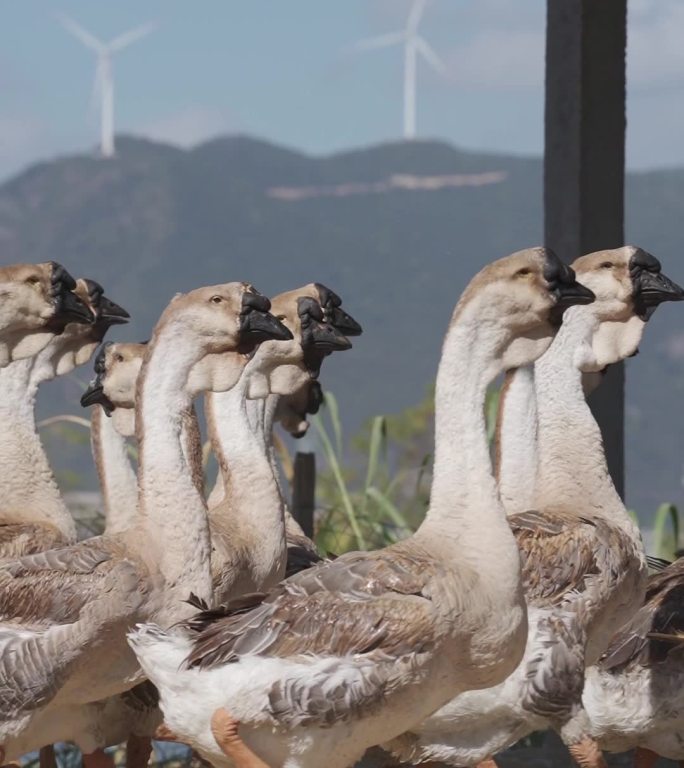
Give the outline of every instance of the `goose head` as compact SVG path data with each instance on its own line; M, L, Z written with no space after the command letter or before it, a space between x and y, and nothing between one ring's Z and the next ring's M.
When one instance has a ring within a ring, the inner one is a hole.
M69 323L60 336L56 338L52 344L56 353L54 357L55 371L53 375L62 375L88 362L111 326L115 324L126 323L130 316L124 309L105 296L102 286L94 280L86 278L78 278L73 292L87 308L92 318L92 324Z
M219 392L232 389L240 378L245 366L253 356L259 345L269 341L288 342L293 338L288 328L270 312L272 302L247 283L232 283L227 285L200 289L174 299L162 317L169 313L172 319L176 307L188 312L188 319L194 332L199 332L205 322L214 332L201 337L206 353L202 359L191 368L187 388L193 396L207 390ZM223 324L219 335L219 317ZM237 307L238 313L233 315Z
M0 268L0 341L6 346L2 363L34 356L44 349L54 336L62 333L67 323L73 322L90 324L93 316L74 291L76 283L69 273L55 261L37 264L20 264Z
M634 246L625 246L620 248L603 250L580 257L572 264L579 279L598 296L594 310L601 321L592 339L592 356L582 367L583 372L599 371L614 363L636 354L647 322L661 303L668 301L679 301L684 299L684 290L664 274L658 259L642 249Z
M135 402L137 381L145 354L146 342L139 343L119 342L107 342L101 346L94 362L95 377L91 382L81 398L81 406L86 407L99 404L108 416L114 416L116 431L125 436L133 436L135 432Z
M306 416L317 413L323 401L323 391L317 380L311 379L295 392L280 398L277 408L276 419L292 437L302 438L310 426ZM347 336L359 336L362 332L362 326L341 307L342 298L322 283L312 283L299 290L318 304L323 311L324 320L336 330ZM326 350L323 343L320 349L311 348L307 354L309 367L314 370L321 365L323 360L332 350Z
M269 394L288 395L295 393L312 379L318 377L323 359L333 352L351 349L351 344L345 335L326 320L324 310L316 297L318 292L311 285L279 294L272 299L272 311L292 333L292 340L282 343L266 342L262 344L245 371L249 376L248 397L256 399L265 397Z
M504 370L529 364L543 354L549 346L562 320L563 312L572 305L592 303L595 295L577 281L573 270L559 259L553 251L542 246L519 251L489 264L474 277L458 302L451 323L457 322L464 333L484 332L499 350Z

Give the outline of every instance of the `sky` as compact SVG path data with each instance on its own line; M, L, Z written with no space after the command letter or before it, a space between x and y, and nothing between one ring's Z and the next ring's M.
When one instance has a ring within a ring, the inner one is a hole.
M354 47L359 40L403 28L412 0L29 0L0 0L0 181L38 160L93 148L98 138L98 111L92 100L96 56L59 26L57 14L67 14L104 41L150 20L158 24L153 34L115 55L115 130L189 147L219 134L246 133L317 155L400 137L402 126L402 52L399 47L362 51ZM420 60L418 67L418 137L444 139L462 148L540 155L543 147L544 0L430 0L419 30L445 64L441 75ZM638 169L684 166L684 0L629 0L627 167Z

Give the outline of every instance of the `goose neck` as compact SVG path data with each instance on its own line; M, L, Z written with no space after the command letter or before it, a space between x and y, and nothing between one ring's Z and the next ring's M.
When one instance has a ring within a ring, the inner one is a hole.
M537 489L539 506L550 508L562 506L565 511L606 518L620 525L634 535L638 534L613 484L607 466L600 429L593 416L584 396L580 366L584 357L591 354L591 339L599 325L599 321L589 306L572 308L566 312L563 324L549 350L536 362L535 379L538 419L539 472Z
M35 404L37 388L31 381L32 359L16 360L0 370L0 457L2 468L0 475L0 487L2 518L8 522L48 523L54 525L61 533L65 541L76 541L76 529L74 521L65 504L38 433L35 418Z
M174 620L190 613L191 609L183 603L191 592L210 602L212 593L210 566L210 537L205 505L193 482L183 449L181 434L183 421L193 402L186 386L191 368L205 353L192 334L185 334L171 322L158 331L150 347L139 377L136 416L136 428L139 450L139 467L138 476L140 517L147 532L146 540L151 546L153 554L166 583L164 592L167 606L172 606Z

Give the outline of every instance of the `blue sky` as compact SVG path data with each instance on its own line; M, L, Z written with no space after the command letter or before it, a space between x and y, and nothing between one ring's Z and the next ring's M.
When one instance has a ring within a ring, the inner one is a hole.
M89 107L96 57L60 27L54 14L63 11L100 37L107 40L144 21L156 20L159 26L152 35L115 56L116 129L188 146L221 133L245 132L317 154L398 137L401 133L402 65L400 48L358 53L350 49L361 38L402 28L411 0L21 0L0 0L0 179L36 160L92 147L97 139L97 113ZM420 29L446 64L447 74L439 76L422 63L418 73L418 136L441 137L463 147L530 154L541 154L543 134L543 65L545 0L431 0ZM679 0L630 0L629 102L628 163L632 168L684 165L684 4Z

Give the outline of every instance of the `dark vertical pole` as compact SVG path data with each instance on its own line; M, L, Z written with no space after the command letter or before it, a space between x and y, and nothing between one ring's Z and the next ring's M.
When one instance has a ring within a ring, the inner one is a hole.
M313 538L314 530L315 490L316 473L315 454L298 452L295 456L292 485L292 514L304 532L309 538Z
M547 0L544 194L545 242L568 262L585 253L624 245L624 187L626 0ZM617 489L624 496L624 368L622 364L613 366L592 399L592 407L602 430L609 468Z

